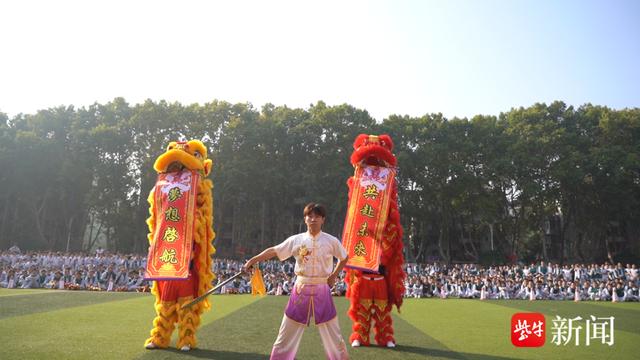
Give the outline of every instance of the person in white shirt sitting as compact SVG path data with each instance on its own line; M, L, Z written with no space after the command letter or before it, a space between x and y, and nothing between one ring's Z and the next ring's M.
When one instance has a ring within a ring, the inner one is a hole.
M412 287L412 296L415 298L421 298L423 294L423 286L422 284L419 280L415 282L414 283Z
M468 293L468 297L471 298L479 298L481 293L482 288L482 284L479 279L476 279L475 282L470 285Z
M599 300L599 286L594 282L592 285L588 280L585 284L585 286L587 290L587 296L589 300L595 301Z
M447 298L448 294L448 290L447 289L446 284L442 283L437 285L437 291L439 295L439 297L443 299Z
M632 281L629 281L625 288L624 300L622 301L640 301L638 286L634 285Z
M610 287L607 285L606 287L604 283L601 283L599 289L598 295L596 299L596 300L605 301L611 301L612 296Z
M509 297L504 281L500 281L498 284L497 289L497 294L496 299L509 299Z
M627 264L626 271L627 275L627 279L632 281L636 281L638 278L638 269L637 269L635 264L631 265Z
M527 299L527 294L528 282L527 280L523 280L517 287L515 290L515 297L518 299Z

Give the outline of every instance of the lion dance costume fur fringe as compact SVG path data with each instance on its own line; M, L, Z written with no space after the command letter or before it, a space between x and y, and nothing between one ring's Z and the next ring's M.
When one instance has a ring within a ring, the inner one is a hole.
M374 328L375 342L381 346L395 346L395 342L391 313L394 304L399 312L405 291L404 280L406 276L403 267L404 262L402 237L403 233L398 208L397 187L392 190L391 196L390 207L383 232L382 239L377 239L380 243L382 250L380 261L382 268L381 274L367 273L357 269L347 268L346 280L348 286L346 295L350 301L350 306L348 314L353 323L352 331L349 340L352 344L357 340L360 345L367 346L371 344L369 336L372 323ZM392 154L393 144L391 138L387 135L378 136L361 134L355 140L353 145L354 149L350 159L353 166L362 165L371 165L395 168L397 161L396 157ZM350 177L347 183L350 189L354 187L354 177Z
M159 280L154 282L152 292L155 296L155 309L157 315L153 321L153 328L150 333L151 337L146 340L145 348L167 348L170 343L171 335L177 322L179 334L176 348L187 351L197 346L196 331L200 324L200 318L202 313L210 308L210 303L206 300L186 309L181 309L182 305L210 290L215 276L212 271L212 255L216 252L212 243L215 235L213 229L213 200L212 193L213 183L210 179L206 179L212 169L212 160L207 158L207 150L203 143L197 140L193 140L186 142L171 142L166 152L160 155L155 161L154 168L158 173L167 172L168 168L177 164L183 169L194 170L201 176L196 196L196 205L195 228L193 234L193 247L191 261L191 271L187 280ZM151 244L156 227L153 190L149 198L151 216L146 220L150 231L148 237Z

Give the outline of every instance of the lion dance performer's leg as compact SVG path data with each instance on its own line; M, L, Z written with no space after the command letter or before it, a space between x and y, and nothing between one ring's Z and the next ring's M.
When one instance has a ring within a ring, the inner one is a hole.
M153 321L153 327L150 333L152 336L145 341L145 347L150 348L167 348L170 342L172 333L178 318L176 302L174 301L162 301L158 295L157 282L153 285L152 292L156 296L155 309L157 315Z
M395 344L395 340L393 336L392 318L391 315L392 305L388 300L388 296L387 285L384 276L373 274L359 274L354 276L354 281L352 283L352 292L358 296L351 297L351 306L349 312L350 317L353 321L353 331L349 339L352 344L357 340L361 345L366 346L370 345L370 331L372 323L375 336L375 342L381 346L389 346L389 342ZM353 284L358 284L354 288Z
M168 347L173 329L174 330L176 321L178 323L179 333L177 348L183 350L190 350L196 346L196 339L195 335L197 327L200 325L200 316L203 310L202 306L197 305L187 309L181 309L182 305L192 300L199 282L197 274L193 273L187 280L181 281L156 281L154 285L153 292L157 297L156 306L157 316L154 320L154 327L151 331L151 337L145 342L145 346L149 348L157 347L162 348Z
M393 336L393 330L391 313L392 307L388 300L388 295L386 283L384 277L377 277L375 281L371 281L374 289L374 293L372 309L372 318L375 323L374 327L375 339L376 343L381 346L387 346L391 343L395 345L395 340Z
M196 338L196 331L200 324L200 314L190 308L185 309L181 309L182 305L191 301L193 297L180 298L178 302L178 326L179 336L176 348L181 349L186 346L190 348L195 348L197 343Z
M370 343L369 336L371 324L371 309L373 298L369 282L371 281L363 280L361 272L354 270L347 270L347 274L351 279L349 289L348 287L349 294L347 294L350 300L350 306L348 314L353 323L352 328L352 333L348 341L353 345L355 340L361 345L367 346Z
M215 278L211 270L212 264L211 257L215 252L210 240L214 237L211 220L213 216L212 212L211 181L207 179L200 183L197 199L198 211L194 235L195 240L193 266L189 279L186 283L182 282L181 290L177 296L178 302L178 328L179 335L176 347L182 350L189 350L195 348L197 344L196 333L201 321L201 314L210 308L210 302L206 300L186 309L181 309L182 305L207 292L212 287L212 283Z

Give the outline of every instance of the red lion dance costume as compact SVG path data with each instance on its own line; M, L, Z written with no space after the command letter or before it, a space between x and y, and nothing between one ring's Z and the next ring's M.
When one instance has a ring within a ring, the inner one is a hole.
M342 242L349 253L349 261L347 265L346 281L348 286L346 295L350 301L349 316L353 322L352 333L349 339L353 347L370 345L369 333L373 322L375 341L379 346L395 347L395 343L391 314L393 304L399 311L403 300L405 272L403 268L404 262L403 253L402 230L398 208L397 189L395 178L396 157L392 154L393 142L387 134L378 136L361 134L354 140L354 150L350 160L355 169L354 176L348 179L349 193L349 203Z
M149 195L150 215L148 219L150 247L146 278L155 279L151 292L156 296L155 307L157 315L153 322L151 337L144 342L147 349L168 348L176 322L179 333L176 347L184 352L196 347L196 331L200 323L200 315L211 306L207 299L186 309L180 308L186 303L210 290L215 277L212 271L212 256L215 252L212 242L215 235L213 231L212 181L207 179L212 167L212 160L207 158L207 150L203 143L197 140L192 140L187 142L171 142L166 152L160 155L155 162L154 168L159 175L155 186Z

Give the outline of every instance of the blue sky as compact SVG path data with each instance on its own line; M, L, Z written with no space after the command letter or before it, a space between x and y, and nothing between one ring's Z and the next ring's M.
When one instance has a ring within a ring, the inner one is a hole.
M468 117L478 114L497 114L510 108L560 100L576 106L587 102L617 108L640 107L640 1L399 1L121 1L25 1L0 3L0 110L11 116L60 105L85 106L123 96L133 105L146 99L204 103L216 99L234 102L249 102L259 107L266 102L304 108L321 99L331 105L345 103L368 110L379 121L391 114L418 116L439 111L449 117Z

